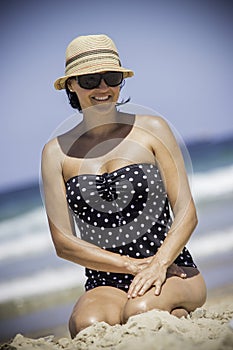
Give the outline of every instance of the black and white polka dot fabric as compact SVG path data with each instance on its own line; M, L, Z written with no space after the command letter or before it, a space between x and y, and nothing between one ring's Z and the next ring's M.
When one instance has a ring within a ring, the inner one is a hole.
M157 165L143 163L141 164L132 164L121 168L113 172L100 175L90 174L84 174L73 177L67 181L66 186L68 203L80 231L81 238L106 250L136 258L144 258L154 255L163 242L171 226L172 222L169 203L160 172ZM105 285L119 288L127 292L133 277L132 275L98 271L86 269L87 282L86 283L86 290ZM175 262L179 265L196 267L188 250L185 247Z

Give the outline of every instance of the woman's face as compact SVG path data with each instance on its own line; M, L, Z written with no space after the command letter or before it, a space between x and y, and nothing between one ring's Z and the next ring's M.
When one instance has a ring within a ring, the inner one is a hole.
M101 80L100 84L97 88L91 89L92 90L82 88L75 79L70 79L68 83L68 87L71 92L75 92L76 93L80 103L82 110L93 106L100 105L106 103L114 103L114 104L118 101L120 90L120 85L113 87L108 86L103 79Z

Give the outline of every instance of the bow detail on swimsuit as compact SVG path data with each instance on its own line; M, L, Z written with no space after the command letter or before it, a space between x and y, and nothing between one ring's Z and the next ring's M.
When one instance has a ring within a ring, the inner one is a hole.
M114 173L104 173L104 174L96 176L96 188L100 196L103 199L110 202L116 199L117 197L116 189L117 177L112 174Z

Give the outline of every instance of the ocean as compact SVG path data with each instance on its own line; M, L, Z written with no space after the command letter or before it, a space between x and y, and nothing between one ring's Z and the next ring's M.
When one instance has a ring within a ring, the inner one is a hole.
M33 296L42 297L49 293L76 287L84 283L85 279L83 268L70 262L57 258L49 231L38 182L0 193L0 306L9 301L15 302ZM208 288L217 287L233 280L233 270L232 266L233 247L233 136L217 138L186 143L193 170L190 176L190 183L197 209L199 221L198 225L187 246L190 250L194 259L204 276ZM0 314L0 328L5 336L13 334L6 330L11 327L11 332L19 332L23 324L23 320L16 322L17 326L7 320L1 320ZM34 323L34 330L38 321L35 314L34 322L31 318L26 328Z

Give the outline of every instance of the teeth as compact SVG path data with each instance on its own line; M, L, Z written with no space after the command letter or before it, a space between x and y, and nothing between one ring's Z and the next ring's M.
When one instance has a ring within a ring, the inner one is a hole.
M100 101L104 101L108 99L110 97L106 96L104 97L93 97L97 100Z

